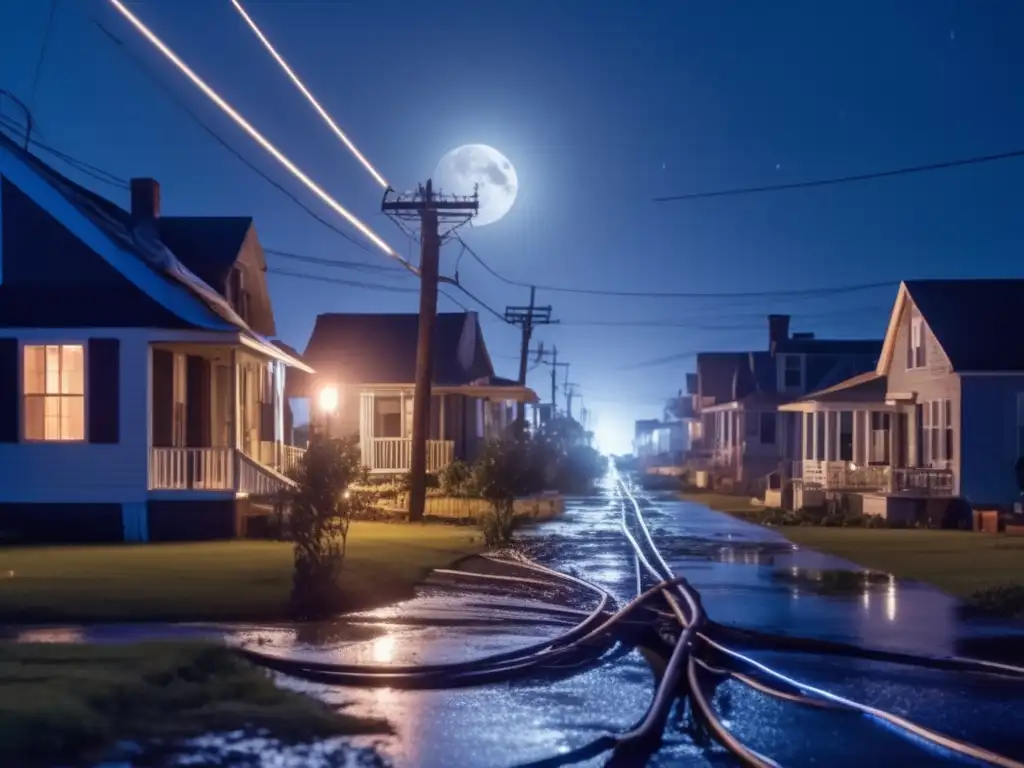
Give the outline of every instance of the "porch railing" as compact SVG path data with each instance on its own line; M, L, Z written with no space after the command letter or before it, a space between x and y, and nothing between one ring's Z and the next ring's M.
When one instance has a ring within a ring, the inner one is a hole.
M371 449L368 454L370 471L378 473L394 473L407 472L411 467L411 451L412 441L408 438L371 438ZM438 472L454 460L454 441L428 440L427 445L427 472Z
M152 447L150 451L150 468L149 489L157 490L233 491L255 495L271 494L292 483L279 470L265 465L239 451L228 448L190 448Z
M289 474L297 465L305 453L305 449L280 443L264 441L260 443L260 449L258 459L261 464L270 467L283 474Z
M149 488L163 490L232 490L234 486L234 452L228 448L169 448L153 447L151 451Z
M892 481L890 492L895 494L940 496L945 495L952 495L954 486L954 475L952 470L943 468L894 468L892 472Z

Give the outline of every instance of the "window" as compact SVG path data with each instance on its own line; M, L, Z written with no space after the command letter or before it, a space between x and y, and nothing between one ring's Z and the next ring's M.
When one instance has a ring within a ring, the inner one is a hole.
M814 458L819 461L823 461L826 457L825 450L825 418L826 414L822 412L814 413L815 425L814 443L815 449L814 454Z
M783 384L784 389L788 391L801 389L803 385L802 378L802 358L798 355L784 355Z
M760 415L760 441L762 445L774 445L776 442L776 430L777 426L776 419L776 414L773 412L762 412Z
M875 465L889 465L889 442L890 414L872 411L870 419L871 435L869 454L869 463Z
M80 345L25 345L23 355L24 434L26 440L50 441L85 440L84 373L84 347Z
M809 461L814 459L814 414L810 413L806 413L801 416L803 420L802 429L802 435L804 447L803 454L803 458Z
M922 427L923 439L923 457L925 466L934 466L941 465L953 458L954 442L952 410L952 403L949 399L924 402L922 411L923 421Z
M849 411L841 411L839 417L839 460L844 461L853 461L853 412Z
M907 368L911 369L924 368L926 361L924 324L923 319L920 315L914 314L911 318L911 323L908 350Z
M759 437L760 432L759 428L760 424L759 418L759 414L755 412L745 412L742 417L744 422L744 432L746 438L755 439Z

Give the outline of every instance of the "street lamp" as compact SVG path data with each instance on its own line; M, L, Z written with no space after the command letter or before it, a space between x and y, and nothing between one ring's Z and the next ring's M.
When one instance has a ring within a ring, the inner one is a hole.
M338 408L339 399L339 395L337 387L332 385L326 385L319 390L318 397L318 406L324 415L325 423L325 434L329 439L330 435L330 424L331 418Z

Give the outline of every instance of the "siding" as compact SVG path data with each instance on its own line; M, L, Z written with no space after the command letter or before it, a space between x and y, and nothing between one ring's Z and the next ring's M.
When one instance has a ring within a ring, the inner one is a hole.
M962 432L961 399L961 378L953 372L951 364L925 320L922 330L925 344L926 366L920 369L907 369L907 352L911 330L912 299L908 296L904 309L898 323L893 355L888 372L887 389L888 394L916 394L918 403L934 400L950 399L954 432L953 455L950 467L955 473L954 492L960 493L961 462L964 451ZM913 411L908 409L908 428L911 433L908 454L909 464L915 464L914 457L909 452L916 442Z
M55 330L33 329L0 329L0 337L15 337L22 343L88 343L89 338L118 338L120 343L119 403L120 442L111 444L67 443L0 443L0 503L25 502L55 503L60 502L99 503L144 502L147 496L148 478L148 412L149 344L151 332L139 329L76 329ZM87 388L86 399L98 396Z
M1018 457L1016 400L1018 392L1024 392L1024 374L1007 376L964 376L961 383L963 403L963 471L962 494L973 504L1009 504L1020 497L1015 479L1014 466Z

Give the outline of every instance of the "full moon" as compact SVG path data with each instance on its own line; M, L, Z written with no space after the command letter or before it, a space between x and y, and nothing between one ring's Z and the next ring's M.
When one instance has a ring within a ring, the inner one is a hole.
M517 174L509 159L492 147L480 143L461 146L448 152L439 162L434 172L434 187L442 192L460 195L472 195L477 184L479 199L479 209L472 221L474 226L485 226L500 220L509 212L516 198L518 187Z

